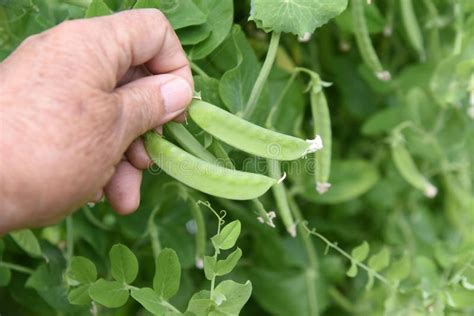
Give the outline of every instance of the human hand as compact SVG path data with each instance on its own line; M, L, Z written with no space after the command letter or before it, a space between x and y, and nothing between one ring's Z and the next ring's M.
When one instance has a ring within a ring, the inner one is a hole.
M16 228L52 224L87 201L97 201L104 193L115 210L122 214L132 213L139 206L142 171L151 163L138 136L183 114L187 104L191 101L193 83L188 61L177 37L164 15L157 10L134 10L92 19L69 21L41 34L30 37L11 55L0 66L0 234Z

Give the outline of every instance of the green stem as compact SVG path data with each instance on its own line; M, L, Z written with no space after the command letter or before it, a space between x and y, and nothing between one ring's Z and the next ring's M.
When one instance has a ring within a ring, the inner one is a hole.
M205 78L205 79L209 79L210 77L206 72L195 63L191 61L190 60L190 65L192 70L199 75Z
M161 247L159 239L159 235L154 219L160 208L160 205L157 205L152 211L148 220L148 224L147 226L148 232L150 236L150 240L152 248L153 255L155 259L155 261L158 257L158 256L161 251Z
M246 106L243 116L245 119L249 119L252 115L256 109L259 98L262 92L271 70L275 61L276 56L280 40L281 34L273 31L268 51L263 65L261 69L258 77L253 88L249 99Z
M71 215L66 218L66 240L67 244L66 253L66 258L68 262L70 262L74 254L74 239L73 222L72 215Z
M309 235L305 233L304 227L298 224L299 235L303 243L308 257L309 265L308 269L306 271L306 281L308 289L308 297L310 309L310 315L316 316L319 315L318 298L316 289L316 285L319 281L320 278L319 273L319 264L317 256L314 245ZM292 212L297 222L303 222L304 220L302 213L298 206L293 197L288 194L288 199L290 206Z
M359 261L353 259L352 256L340 248L335 244L331 242L325 237L317 232L316 231L315 229L311 230L305 225L303 225L303 227L308 234L313 235L317 237L323 241L328 247L332 248L348 259L362 269L369 273L372 273L374 276L376 278L383 283L391 287L393 287L393 285L385 278L380 274Z
M343 295L334 287L330 287L328 290L328 293L333 300L343 309L351 314L352 314L356 311L356 307Z
M110 227L106 225L95 217L88 206L83 206L82 209L85 216L89 221L91 223L98 228L99 228L106 231L110 231L111 229Z
M0 267L8 268L9 269L22 273L26 274L30 274L30 275L34 273L34 270L31 269L26 267L11 263L0 261Z
M73 5L84 8L88 8L91 3L91 0L62 0L62 2Z
M276 201L277 207L278 212L284 224L286 229L291 236L294 237L296 236L296 226L292 216L287 197L285 185L281 182L276 184L272 188L273 193ZM269 176L277 180L282 178L281 166L279 161L267 159L267 163Z
M193 198L189 197L191 212L193 218L196 223L196 229L197 229L195 238L196 250L196 267L202 268L206 247L206 230L205 221L202 213L196 202Z

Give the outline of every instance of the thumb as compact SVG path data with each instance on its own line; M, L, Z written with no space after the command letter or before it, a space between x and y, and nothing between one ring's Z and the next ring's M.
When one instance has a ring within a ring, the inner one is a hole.
M190 84L180 76L168 74L164 74L141 78L116 89L115 93L118 97L120 105L122 106L123 122L126 135L125 138L127 142L133 140L146 132L171 120L185 111L187 105L191 102L193 94Z

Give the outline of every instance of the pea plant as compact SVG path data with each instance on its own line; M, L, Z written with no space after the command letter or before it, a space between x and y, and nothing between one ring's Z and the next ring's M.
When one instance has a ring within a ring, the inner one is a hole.
M4 59L27 37L69 19L97 17L124 10L159 8L168 18L185 49L193 72L196 93L184 124L170 122L163 127L163 135L148 131L143 137L146 149L155 164L144 177L140 209L127 217L116 216L107 201L85 206L59 224L35 230L24 229L0 238L0 314L9 315L385 315L473 315L474 304L474 1L468 0L92 0L4 0L0 2L0 60Z

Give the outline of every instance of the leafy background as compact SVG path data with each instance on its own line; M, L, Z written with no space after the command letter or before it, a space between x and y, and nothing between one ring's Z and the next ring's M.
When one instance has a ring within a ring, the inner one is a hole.
M364 8L368 28L375 49L393 80L379 81L362 61L354 36L354 26L350 7L326 24L346 1L292 0L291 14L278 16L283 0L255 0L250 21L251 1L212 0L164 1L93 1L87 16L100 15L106 4L112 12L135 7L158 6L169 17L194 65L196 88L206 100L236 113L243 111L268 48L269 35L262 31L284 31L274 66L251 120L284 133L310 138L313 131L306 77L302 75L286 86L295 67L305 67L317 72L331 86L324 89L331 114L333 139L332 190L321 196L314 191L314 181L305 159L284 167L290 177L285 182L293 211L300 213L297 238L290 237L277 216L275 229L259 223L253 204L213 198L187 188L154 169L145 176L140 209L135 214L125 217L116 216L106 202L84 207L66 220L54 226L8 235L0 239L0 311L1 315L108 315L147 315L147 311L131 299L119 309L71 305L67 297L70 285L65 274L74 254L88 258L95 264L99 277L110 278L109 250L118 242L127 245L137 257L140 267L135 284L148 287L153 282L155 254L164 248L174 248L181 263L181 287L170 303L183 311L194 292L210 288L203 271L196 266L196 239L203 231L196 233L193 212L197 200L208 200L216 210L225 209L227 223L236 218L242 222L242 231L237 244L244 254L236 268L228 277L241 283L251 280L252 296L240 314L250 315L474 315L474 123L469 114L469 92L474 91L474 6L471 0L434 0L412 1L423 37L423 51L411 44L401 13L399 1L382 0ZM43 31L67 19L82 18L87 10L79 5L89 1L27 0L0 0L0 59L6 58L27 36ZM439 190L438 195L431 200L407 183L392 159L391 143L400 137L419 169ZM263 172L261 161L225 147L239 169ZM208 209L200 207L209 238L217 231L217 220ZM206 146L211 139L190 122L188 129ZM276 210L273 194L269 192L261 199L267 210ZM212 243L205 244L207 256L212 254ZM307 6L309 10L295 10ZM273 108L270 122L267 118Z

